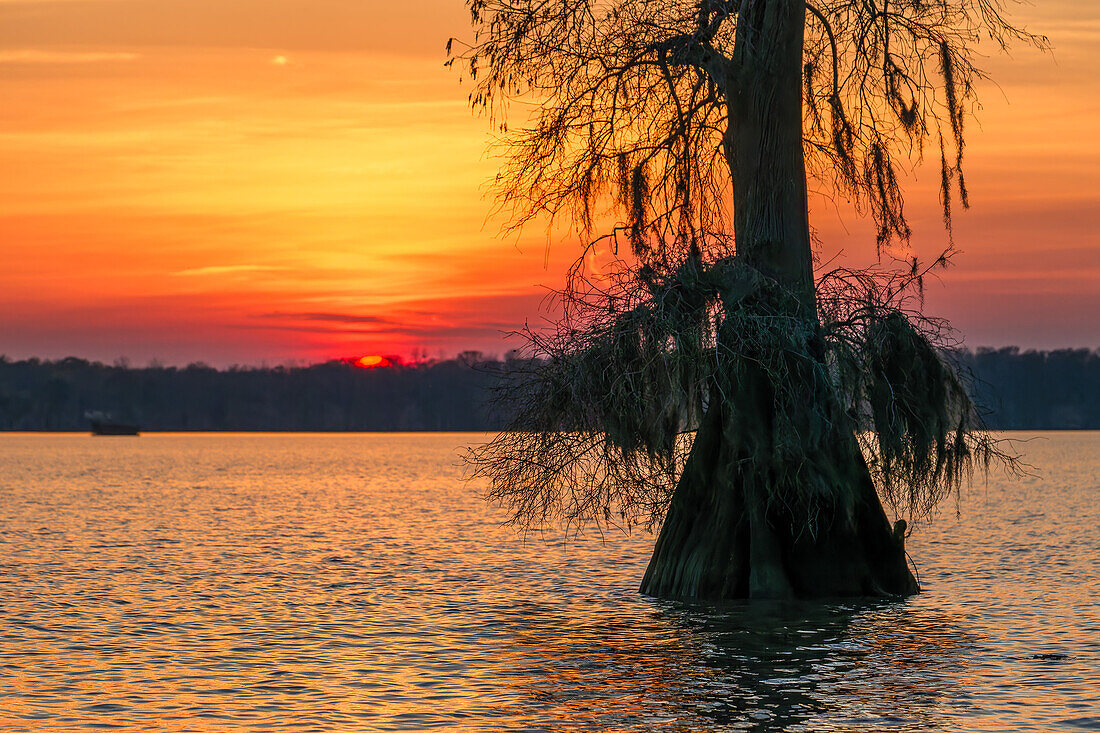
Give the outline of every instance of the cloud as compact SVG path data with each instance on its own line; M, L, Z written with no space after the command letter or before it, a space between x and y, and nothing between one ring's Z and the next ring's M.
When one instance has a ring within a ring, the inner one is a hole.
M0 63L19 64L77 64L130 61L140 58L140 54L121 52L80 52L52 51L37 49L18 49L14 50L0 50Z
M443 322L417 322L416 313L405 313L410 318L403 318L331 312L272 312L253 316L253 318L277 322L257 324L237 324L237 328L264 329L338 335L384 335L429 337L500 336L503 332L514 330L516 324L494 321L482 321L470 319L447 319Z
M316 335L384 337L389 338L429 338L435 341L463 338L491 338L498 340L509 331L501 324L438 325L438 326L394 323L390 326L384 323L378 328L360 327L342 328L330 325L230 324L230 328L248 330L266 330L296 332Z
M392 319L376 316L336 313L314 312L274 312L262 314L255 317L267 319L296 320L314 321L350 324L395 324Z
M211 266L181 270L171 274L178 276L204 276L233 274L256 272L284 271L291 268L279 266L251 265L227 265L223 266Z

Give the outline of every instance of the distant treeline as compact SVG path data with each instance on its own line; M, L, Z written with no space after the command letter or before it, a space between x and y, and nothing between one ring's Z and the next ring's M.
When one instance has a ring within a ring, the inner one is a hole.
M393 365L363 369L339 360L305 367L235 368L220 370L198 363L182 368L154 366L139 368L107 365L71 357L57 361L12 361L0 358L0 430L85 430L90 426L86 413L102 412L119 422L133 423L148 431L479 431L493 428L485 403L490 386L498 377L486 369L470 367L477 356L409 366Z
M1078 349L1061 349L1049 351L1022 351L1015 347L997 349L978 349L960 354L963 363L972 373L974 380L972 391L978 404L985 408L987 426L996 429L1044 430L1049 429L1100 429L1100 350Z
M396 364L363 370L343 361L303 367L241 368L218 370L199 363L184 367L110 365L73 358L54 361L0 359L0 430L84 430L89 428L88 413L105 412L118 421L135 423L147 431L480 431L500 428L500 417L488 407L490 391L507 363L483 360L474 352L456 359L411 365ZM988 409L987 424L994 429L1100 429L1100 351L1069 349L1042 352L1005 348L963 352L959 358L974 374L977 400Z

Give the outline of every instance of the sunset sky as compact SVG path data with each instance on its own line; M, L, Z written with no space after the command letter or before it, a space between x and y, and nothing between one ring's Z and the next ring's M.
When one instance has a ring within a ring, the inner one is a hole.
M577 251L577 240L547 244L542 230L502 239L482 187L496 169L487 153L488 127L465 106L466 90L442 64L448 35L470 36L462 0L0 0L0 269L0 353L15 358L34 356L214 364L309 361L371 353L438 356L472 348L501 354L509 345L500 334L537 318L545 286L556 286ZM929 293L928 310L951 319L972 346L1017 344L1024 347L1100 347L1100 2L1046 0L1018 8L1013 16L1052 39L1053 56L1025 50L981 62L1000 84L980 88L984 108L970 128L968 177L973 208L956 222L955 238L964 255ZM874 261L873 234L865 223L816 199L811 208L826 254L840 250L855 265ZM938 169L920 169L907 197L918 252L933 254L945 243L936 196Z

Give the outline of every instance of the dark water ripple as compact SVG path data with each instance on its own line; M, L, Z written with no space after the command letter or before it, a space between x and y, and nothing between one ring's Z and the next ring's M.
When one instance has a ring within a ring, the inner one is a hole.
M1047 434L1025 446L1041 475L1020 480L995 477L964 495L961 519L950 512L910 541L927 593L900 603L680 605L641 597L635 591L653 539L644 533L600 537L518 536L459 479L455 448L477 437L457 435L351 436L161 435L130 439L13 435L0 436L0 731L89 730L215 731L220 730L935 731L1084 731L1100 729L1100 433Z

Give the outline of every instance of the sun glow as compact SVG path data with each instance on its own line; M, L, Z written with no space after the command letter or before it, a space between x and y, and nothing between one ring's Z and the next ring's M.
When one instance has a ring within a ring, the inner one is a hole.
M380 367L388 367L393 363L385 357L378 355L370 355L368 356L364 356L355 361L354 365L359 368L368 369Z
M496 238L492 232L505 226L481 188L497 174L497 152L486 154L488 125L470 111L456 73L443 67L442 37L469 32L469 14L454 0L414 3L266 2L266 13L226 12L260 3L0 1L0 169L21 172L0 180L0 348L10 358L82 356L110 363L119 356L181 365L200 360L216 365L335 361L357 369L362 352L384 355L396 367L418 363L413 354L453 355L469 349L498 353L517 344L501 337L543 317L545 287L560 287L581 247L565 221L550 233L535 223L523 233ZM1100 344L1100 296L1095 230L1100 226L1100 126L1085 100L1100 98L1100 3L1048 0L1011 14L1031 30L1052 33L1058 59L1025 50L981 64L1003 87L983 87L984 108L967 148L972 211L957 218L953 235L966 255L928 291L929 313L950 318L972 346ZM823 262L843 250L838 266L874 263L876 231L823 185L811 204ZM906 187L906 206L915 226L914 249L921 259L936 257L948 241L940 223L938 158L931 157L933 171ZM611 275L605 250L585 263L593 277Z

